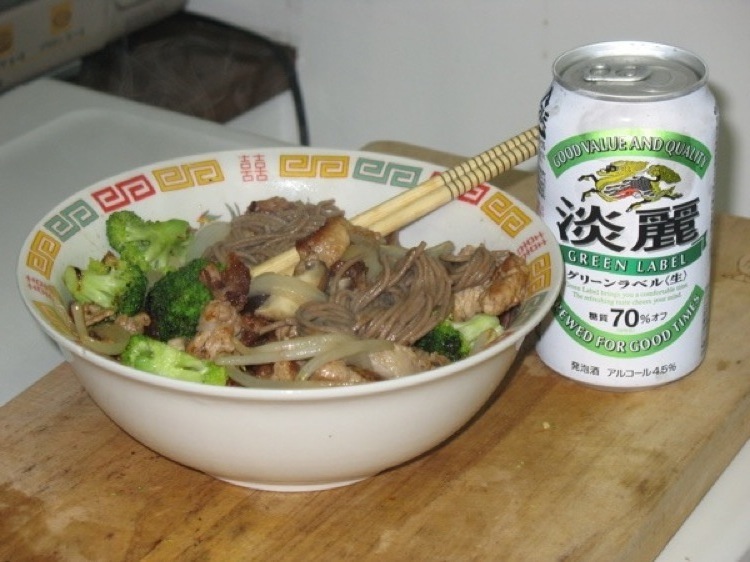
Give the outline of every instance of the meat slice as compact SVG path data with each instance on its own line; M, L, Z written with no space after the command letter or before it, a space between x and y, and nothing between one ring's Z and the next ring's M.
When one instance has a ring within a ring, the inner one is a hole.
M229 354L235 351L235 338L242 328L242 322L239 314L229 301L219 300L212 300L207 304L202 313L199 321L197 334L187 343L186 351L191 354L204 359L212 359L222 354Z
M293 210L297 207L297 203L280 196L275 196L264 200L257 200L251 202L246 211L247 214L254 213L263 213L276 215L284 211Z
M342 360L335 360L323 365L310 376L309 381L323 382L339 384L353 384L376 380L379 379L374 374L359 370L347 364Z
M113 309L105 308L93 303L83 303L82 307L84 322L86 326L92 326L112 317L115 313Z
M392 349L370 353L356 360L357 366L373 372L383 379L390 379L409 375L428 370L451 363L448 359L441 355L433 353L429 353L417 348L396 344Z
M529 269L524 259L518 255L510 253L496 272L491 283L483 297L482 304L482 312L493 315L499 315L522 302L526 295L529 275Z
M347 220L338 216L327 219L322 227L310 235L296 242L296 248L302 261L313 258L320 260L329 268L340 259L350 244L349 225Z
M299 364L294 361L288 361L284 360L269 364L256 365L250 368L254 376L265 379L291 382L295 380L299 369Z
M247 304L250 281L250 273L248 268L236 254L230 253L228 257L226 267L221 271L213 262L203 269L200 274L200 280L211 292L214 299L227 301L233 305L237 310L241 310Z
M121 315L123 314L117 316L114 321L120 327L133 334L140 334L144 333L146 327L150 325L151 320L148 314L144 312L140 312L133 316Z
M457 321L464 321L479 313L489 314L498 316L522 302L525 297L529 274L529 269L523 258L511 252L496 269L489 282L462 290L455 293L452 317Z

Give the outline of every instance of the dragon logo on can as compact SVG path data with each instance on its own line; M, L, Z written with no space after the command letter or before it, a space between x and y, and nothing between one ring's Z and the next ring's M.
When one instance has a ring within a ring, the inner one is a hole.
M593 173L580 176L577 181L593 181L593 187L583 192L581 199L583 202L594 193L607 202L611 202L633 197L636 201L628 207L626 211L631 211L645 204L657 201L663 198L675 200L683 196L676 190L676 185L681 179L680 175L672 169L662 164L652 164L642 161L618 160L610 163L605 167Z

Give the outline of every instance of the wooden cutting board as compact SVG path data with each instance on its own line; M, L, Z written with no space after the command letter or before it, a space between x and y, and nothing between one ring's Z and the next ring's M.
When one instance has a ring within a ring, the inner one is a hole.
M710 336L707 358L697 371L676 383L642 392L616 393L587 388L553 373L540 362L530 340L503 384L481 412L453 438L422 457L353 486L321 492L285 494L247 490L223 483L164 459L131 439L104 416L82 389L65 363L0 410L0 560L407 560L412 561L495 560L653 560L750 435L750 353L747 338L750 320L750 220L721 215L717 220ZM534 178L529 174L515 173L503 179L511 192L533 201Z

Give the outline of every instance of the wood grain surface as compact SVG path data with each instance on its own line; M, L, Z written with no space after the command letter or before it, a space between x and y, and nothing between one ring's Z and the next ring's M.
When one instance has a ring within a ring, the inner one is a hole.
M538 360L530 337L506 380L480 413L455 436L423 456L358 484L328 491L290 494L254 491L228 485L165 459L131 439L108 419L87 396L65 363L0 410L0 560L405 560L414 561L493 560L653 560L750 435L750 385L747 338L750 321L750 221L723 215L717 219L710 335L707 358L696 372L670 385L640 392L609 392L586 387L551 372ZM511 192L533 202L534 176L519 172L503 179ZM384 151L404 149L392 143L373 147Z

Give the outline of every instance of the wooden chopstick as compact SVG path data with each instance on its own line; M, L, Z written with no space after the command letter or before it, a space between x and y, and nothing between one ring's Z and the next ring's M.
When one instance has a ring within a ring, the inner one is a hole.
M456 198L536 155L538 148L538 139L539 129L535 126L445 171L435 175L421 184L383 202L352 218L351 222L356 225L367 228L385 235L395 231L426 215ZM289 273L299 260L298 252L293 248L250 269L253 276L268 272Z
M352 223L362 226L383 234L389 234L424 216L481 184L501 174L535 155L538 149L538 127L534 127L485 151L480 154L430 178L421 184L382 203L371 208L352 219Z

